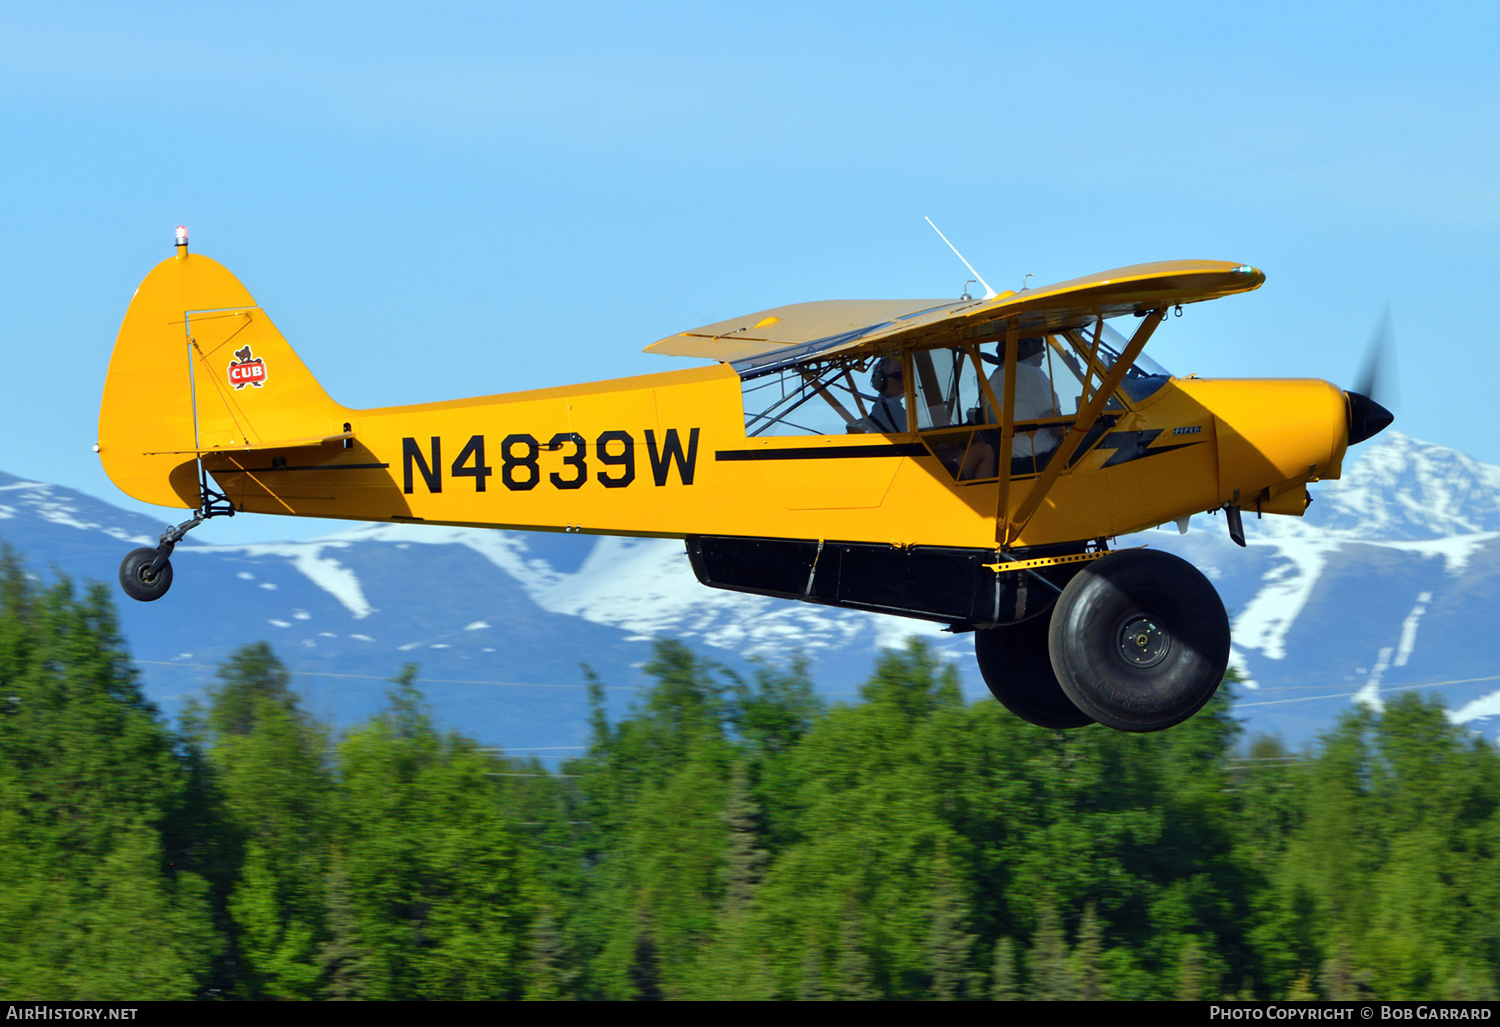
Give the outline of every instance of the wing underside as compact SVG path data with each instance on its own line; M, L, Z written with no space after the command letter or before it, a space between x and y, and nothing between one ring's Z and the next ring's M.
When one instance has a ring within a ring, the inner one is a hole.
M707 358L732 363L744 370L866 347L880 350L917 349L1004 334L1014 325L1023 332L1040 334L1086 324L1101 316L1110 317L1214 299L1256 289L1265 276L1252 266L1210 261L1171 261L1137 265L984 300L841 300L797 304L754 313L674 335L646 347L646 352Z

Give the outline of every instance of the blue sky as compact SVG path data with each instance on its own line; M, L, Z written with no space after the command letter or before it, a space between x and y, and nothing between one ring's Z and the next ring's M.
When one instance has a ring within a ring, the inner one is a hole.
M1492 5L1252 4L898 4L38 4L0 4L0 188L5 198L0 227L0 470L67 485L137 509L104 476L91 449L107 358L131 291L187 223L194 246L239 275L336 400L357 407L434 400L671 369L686 362L640 354L640 347L675 331L775 305L819 298L956 296L967 274L921 219L929 214L998 290L1150 260L1195 257L1251 262L1269 276L1260 292L1193 308L1158 333L1152 355L1180 375L1354 379L1366 343L1388 303L1401 348L1400 430L1500 464L1492 407L1500 372L1490 304L1500 247L1500 10ZM201 532L224 542L311 536L338 525L239 517Z

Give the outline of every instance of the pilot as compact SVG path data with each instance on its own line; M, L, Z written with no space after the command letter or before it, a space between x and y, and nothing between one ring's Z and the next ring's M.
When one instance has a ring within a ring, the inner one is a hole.
M877 394L877 401L870 407L869 420L880 432L899 433L907 431L907 418L903 403L905 391L903 364L898 358L886 357L881 359L872 373L871 384Z
M1057 416L1059 404L1043 365L1048 347L1043 338L1034 337L1018 340L1014 422ZM1011 475L1037 473L1061 441L1062 433L1055 427L1016 432L1012 445ZM1000 446L999 432L992 429L980 433L970 446L958 474L959 481L995 476ZM1005 382L1002 344L1000 351L1002 363L989 377L990 387L997 401L1003 402ZM987 419L992 423L1001 420L994 412L986 409Z

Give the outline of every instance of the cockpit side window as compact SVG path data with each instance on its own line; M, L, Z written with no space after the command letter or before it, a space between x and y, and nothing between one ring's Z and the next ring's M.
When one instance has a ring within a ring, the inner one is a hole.
M741 378L746 437L922 432L933 445L935 432L953 432L948 448L959 447L962 454L976 448L973 430L996 427L1001 421L993 403L1003 402L1003 341L919 350L904 357L894 350L881 354L844 355L748 369ZM1016 422L1023 442L1038 455L1052 448L1047 442L1060 433L1059 423L1075 417L1128 342L1107 323L1098 322L1021 340L1027 352L1024 389L1016 395ZM1154 394L1171 377L1142 353L1127 372L1119 390L1133 403ZM972 481L983 461L961 456L951 462L959 478ZM1104 410L1123 410L1119 398L1110 396Z
M980 385L979 365L974 347L957 347L949 349L922 350L913 354L915 410L918 431L985 423L988 409Z
M886 433L903 433L909 430L905 405L905 363L894 354L816 360L770 368L755 368L741 380L746 437Z
M1002 453L998 406L1006 402L1005 342L998 340L988 343L918 351L912 356L914 416L924 442L959 482L974 482L996 479ZM1015 382L1011 397L1015 429L1009 474L1013 477L1039 473L1063 440L1068 423L1075 419L1099 385L1125 343L1097 321L1093 326L1019 338ZM1134 400L1140 387L1154 391L1167 376L1153 377L1156 367L1137 361L1121 390ZM1118 395L1109 396L1104 411L1120 411L1124 407Z

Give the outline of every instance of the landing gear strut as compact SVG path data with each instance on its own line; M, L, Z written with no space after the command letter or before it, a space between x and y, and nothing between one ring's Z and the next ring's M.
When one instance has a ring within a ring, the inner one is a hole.
M219 516L233 516L235 512L233 505L225 496L208 488L205 480L199 487L204 503L191 519L169 529L160 536L158 548L142 547L128 553L120 565L119 576L122 589L133 599L144 602L154 601L165 595L171 586L173 575L170 558L176 544L191 530L208 519Z

